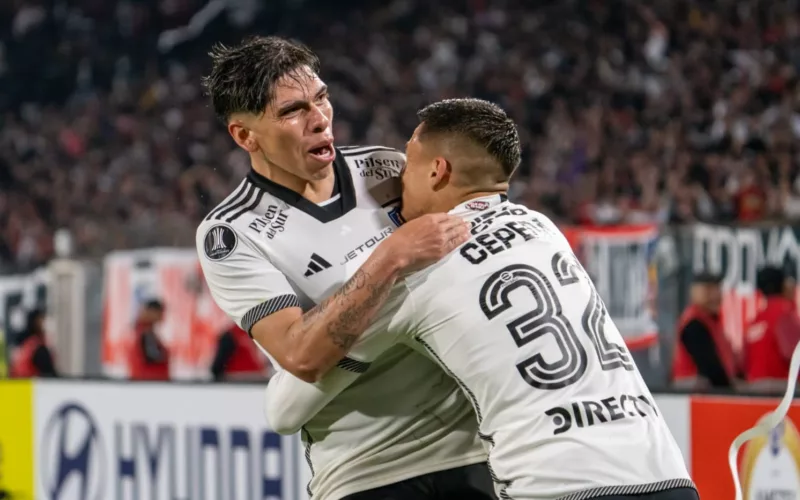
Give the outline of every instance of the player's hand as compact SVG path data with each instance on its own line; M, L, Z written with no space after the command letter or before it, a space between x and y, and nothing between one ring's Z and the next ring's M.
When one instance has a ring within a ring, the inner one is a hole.
M425 215L410 221L398 228L384 243L389 256L393 258L404 274L422 269L437 262L469 239L469 224L459 217L442 213Z

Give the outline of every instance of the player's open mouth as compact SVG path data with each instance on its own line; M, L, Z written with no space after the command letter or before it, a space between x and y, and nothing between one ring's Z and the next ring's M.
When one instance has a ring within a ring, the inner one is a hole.
M332 162L335 158L335 151L332 143L330 143L313 148L309 150L309 154L317 160L321 162L326 163Z

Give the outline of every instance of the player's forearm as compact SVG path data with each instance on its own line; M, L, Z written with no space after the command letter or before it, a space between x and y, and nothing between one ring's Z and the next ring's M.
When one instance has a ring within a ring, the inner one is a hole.
M362 333L366 330L388 298L393 286L397 281L403 266L387 250L379 247L354 275L334 294L307 312L289 328L288 336L290 340L292 365L298 368L292 371L303 373L305 381L314 381L318 379L344 357Z

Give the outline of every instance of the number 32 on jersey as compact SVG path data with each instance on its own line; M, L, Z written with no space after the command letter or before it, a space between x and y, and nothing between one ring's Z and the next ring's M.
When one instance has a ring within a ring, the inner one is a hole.
M573 325L563 313L562 306L553 283L539 270L526 264L514 264L505 267L491 275L482 287L479 298L480 307L489 321L513 307L509 294L517 288L526 287L536 299L536 307L520 315L505 325L519 348L537 339L551 334L560 351L560 359L548 361L538 352L517 364L517 369L527 384L539 389L552 390L561 389L577 382L586 373L588 362L587 352ZM562 251L555 254L550 263L560 287L568 287L578 283L583 279L588 281L592 289L590 299L581 318L581 328L591 342L603 371L618 369L634 371L634 365L627 347L608 341L604 330L608 315L604 305L588 276L571 253Z

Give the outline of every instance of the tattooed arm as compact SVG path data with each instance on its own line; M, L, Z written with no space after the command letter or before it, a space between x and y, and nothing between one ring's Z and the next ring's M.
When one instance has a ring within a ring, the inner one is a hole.
M289 308L268 316L254 325L250 332L255 340L276 357L283 368L306 382L314 382L343 358L373 318L385 301L398 278L401 268L399 264L376 253L354 275L344 286L330 297L301 316L299 308ZM284 330L284 335L275 335Z
M351 347L374 319L388 297L393 286L402 274L419 269L438 261L469 238L468 226L459 218L443 214L434 214L421 217L405 224L382 242L362 266L344 286L330 297L304 314L296 307L288 307L260 319L249 328L252 337L275 358L281 367L305 382L314 382L344 358ZM343 365L359 368L358 362L343 361Z

